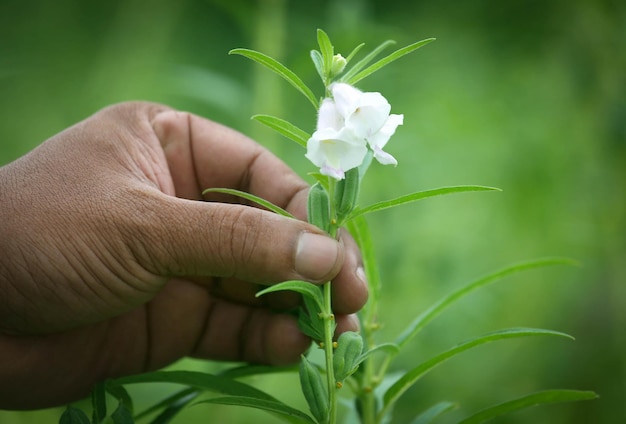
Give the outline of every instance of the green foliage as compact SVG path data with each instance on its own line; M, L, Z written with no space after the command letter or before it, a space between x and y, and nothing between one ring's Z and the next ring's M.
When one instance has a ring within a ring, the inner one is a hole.
M304 131L289 122L279 118L267 115L256 114L251 118L278 132L282 135L302 146L305 147L310 135Z
M574 265L575 262L566 258L542 258L517 264L504 268L482 277L460 288L446 296L417 317L396 340L397 345L403 346L416 336L416 334L445 309L457 301L474 291L490 284L501 280L508 276L524 271L535 268L558 265Z
M430 38L412 44L402 48L383 58L373 64L355 75L343 80L347 83L353 85L359 82L366 77L381 69L381 68L402 57L435 40L434 38Z
M68 406L60 417L59 424L91 424L90 420L84 412L80 409L70 406Z
M515 411L534 406L562 402L569 402L596 399L598 397L596 393L589 391L561 390L549 390L531 394L484 409L471 416L466 418L459 422L459 424L476 424L485 422L499 416L511 413Z
M203 403L228 405L254 408L277 414L284 418L291 423L296 423L315 424L316 421L313 421L309 416L294 408L288 406L281 402L277 401L239 396L230 396L226 397L221 397L206 399L197 403Z
M230 194L234 196L240 197L255 203L266 208L271 211L280 215L291 218L295 218L292 214L266 200L252 194L238 190L234 189L220 188L210 188L203 190L202 194L213 193L217 193Z
M318 105L318 101L313 93L295 73L274 59L262 53L247 49L240 49L232 49L228 54L236 54L244 56L257 62L274 72L286 80L307 98L317 110Z
M362 215L393 207L399 206L405 204L431 197L447 194L474 191L500 191L500 189L491 187L479 186L469 186L457 186L434 189L427 190L409 194L393 199L375 203L366 207L356 209L347 219L350 220Z
M451 402L443 401L432 406L423 412L413 420L410 424L428 424L434 421L438 417L445 413L457 408L457 405Z
M384 405L380 413L381 418L388 413L395 403L403 393L416 383L418 379L437 366L460 353L477 346L495 341L521 337L538 336L552 336L563 337L572 339L574 338L564 333L547 330L527 328L516 328L497 331L471 339L456 346L424 362L406 373L384 393Z

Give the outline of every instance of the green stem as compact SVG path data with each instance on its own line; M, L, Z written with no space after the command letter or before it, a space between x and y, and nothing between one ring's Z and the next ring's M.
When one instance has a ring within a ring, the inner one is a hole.
M327 382L329 398L329 409L328 424L336 424L336 403L336 385L333 366L333 340L335 324L335 318L332 310L331 283L329 282L323 285L323 290L325 314L324 337L324 344L326 367ZM337 239L338 233L335 199L334 201L336 181L329 176L329 180L330 218L329 236Z

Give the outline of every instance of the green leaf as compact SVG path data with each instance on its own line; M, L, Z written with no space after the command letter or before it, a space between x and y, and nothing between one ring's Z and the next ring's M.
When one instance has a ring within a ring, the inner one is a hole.
M202 391L192 387L188 387L169 396L138 414L134 417L137 421L159 410L165 408L162 412L149 423L153 424L165 424L170 422L181 410L202 393Z
M361 80L379 70L383 67L396 60L435 40L435 38L429 38L412 44L397 50L384 58L376 62L367 68L350 78L344 80L349 84L354 85Z
M509 401L482 410L470 416L459 422L459 424L473 424L482 423L496 417L529 407L553 403L578 401L595 399L599 396L595 393L590 391L562 390L548 390L531 394Z
M82 410L72 406L68 405L68 406L61 416L59 420L59 424L91 424L91 423L88 417Z
M115 383L113 380L107 380L105 385L106 391L120 402L122 402L132 414L134 409L132 398L124 387Z
M283 403L275 400L274 401L240 396L228 396L226 397L221 397L208 399L197 402L196 404L206 403L213 404L230 405L255 408L292 418L290 422L298 423L315 424L314 420L306 414Z
M511 328L490 333L473 338L454 347L426 361L409 371L391 386L384 395L384 406L381 412L381 417L385 415L387 411L398 399L407 390L418 381L421 377L434 368L449 359L463 352L476 346L495 341L506 339L534 336L554 336L572 339L574 338L564 333L549 330L529 328Z
M346 62L349 63L356 55L365 44L366 43L361 43L354 48L346 58Z
M306 147L308 141L311 136L308 133L287 121L273 116L257 114L251 117L255 120L274 130L289 139L296 142L302 147Z
M105 382L98 382L94 387L91 393L92 413L92 420L94 424L98 424L103 422L107 415Z
M297 365L287 366L277 366L255 365L245 365L227 369L219 373L220 376L233 379L236 379L245 377L269 374L276 374L290 372L297 372Z
M428 424L432 423L435 419L441 415L454 409L456 409L457 405L451 402L446 401L442 401L432 406L423 412L410 423L413 424Z
M116 409L112 414L111 417L113 424L134 424L134 420L130 411L124 404L121 400Z
M317 302L304 295L303 300L304 305L299 308L298 313L298 319L297 323L300 330L305 334L318 343L324 340L325 322L320 314L324 311ZM332 332L334 332L336 325L335 321L332 322Z
M368 284L369 292L368 300L360 313L361 317L364 317L363 322L370 322L376 314L375 308L379 301L381 288L381 282L378 264L375 257L373 240L365 217L361 215L351 219L347 223L347 228L355 240L362 254L363 266Z
M324 61L322 56L320 52L314 49L315 50L311 50L310 55L315 67L315 68L319 75L322 80L324 80Z
M274 400L274 398L268 394L251 386L231 379L202 372L188 371L156 371L147 373L118 378L114 380L117 384L160 383L172 383L195 387L195 388L228 395L238 396L253 397L261 399Z
M567 258L541 258L516 264L499 270L482 277L464 286L449 294L436 303L416 318L402 334L396 339L396 343L402 347L410 340L433 319L441 313L445 309L455 302L472 292L489 284L500 280L508 276L524 271L536 268L557 265L573 265L577 263Z
M383 352L387 353L389 355L393 356L397 355L400 351L400 349L398 345L394 343L382 343L370 349L362 354L356 363L359 364L364 361L374 353Z
M276 284L256 293L256 298L269 293L287 290L297 292L314 300L316 305L322 310L324 309L324 301L322 292L320 287L308 282L293 280L277 284Z
M262 53L248 49L238 48L230 51L229 54L236 54L241 55L257 62L274 72L286 80L306 97L313 105L317 111L318 106L318 102L316 97L313 93L295 73L279 62L272 58Z
M322 79L326 82L326 77L327 79L331 72L332 59L334 54L334 48L327 34L321 29L317 29L317 38L320 49L321 55L323 59L323 65L324 75Z
M219 193L228 194L243 198L258 204L273 212L283 216L295 219L293 215L281 208L264 199L249 193L234 189L222 188L208 188L203 191L202 194L211 193Z
M349 69L340 79L340 81L346 82L360 71L372 61L377 56L385 49L389 46L395 44L395 41L391 40L387 40L381 44L373 50L362 59Z
M390 200L378 202L363 208L358 208L346 219L348 220L353 219L358 216L401 205L432 197L448 194L475 191L501 191L500 189L491 187L470 185L465 185L461 186L453 186L427 190L409 194Z

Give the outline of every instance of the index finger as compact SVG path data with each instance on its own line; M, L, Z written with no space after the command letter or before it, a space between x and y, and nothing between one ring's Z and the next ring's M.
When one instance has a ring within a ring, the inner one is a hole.
M280 207L288 210L299 218L306 219L305 207L308 185L282 161L265 148L244 135L230 128L189 113L173 111L165 111L156 115L151 123L162 144L169 165L177 196L192 199L203 199L202 191L208 188L229 188L244 191L263 198ZM211 199L224 200L225 196L211 195Z

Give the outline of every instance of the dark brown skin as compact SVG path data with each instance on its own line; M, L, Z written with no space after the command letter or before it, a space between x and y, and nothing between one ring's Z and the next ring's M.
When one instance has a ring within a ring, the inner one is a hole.
M233 196L217 195L202 198L201 190L211 187L233 188L259 195L304 220L308 186L288 167L268 151L236 131L191 114L174 111L162 105L138 102L111 106L59 134L25 156L0 169L0 409L30 409L58 405L84 397L98 380L155 370L184 356L279 365L294 363L310 344L286 310L296 306L298 297L288 292L258 299L253 296L260 286L292 279L321 283L333 279L333 303L340 331L357 330L358 322L353 315L368 299L360 255L352 239L345 232L338 243L309 224L236 202Z

